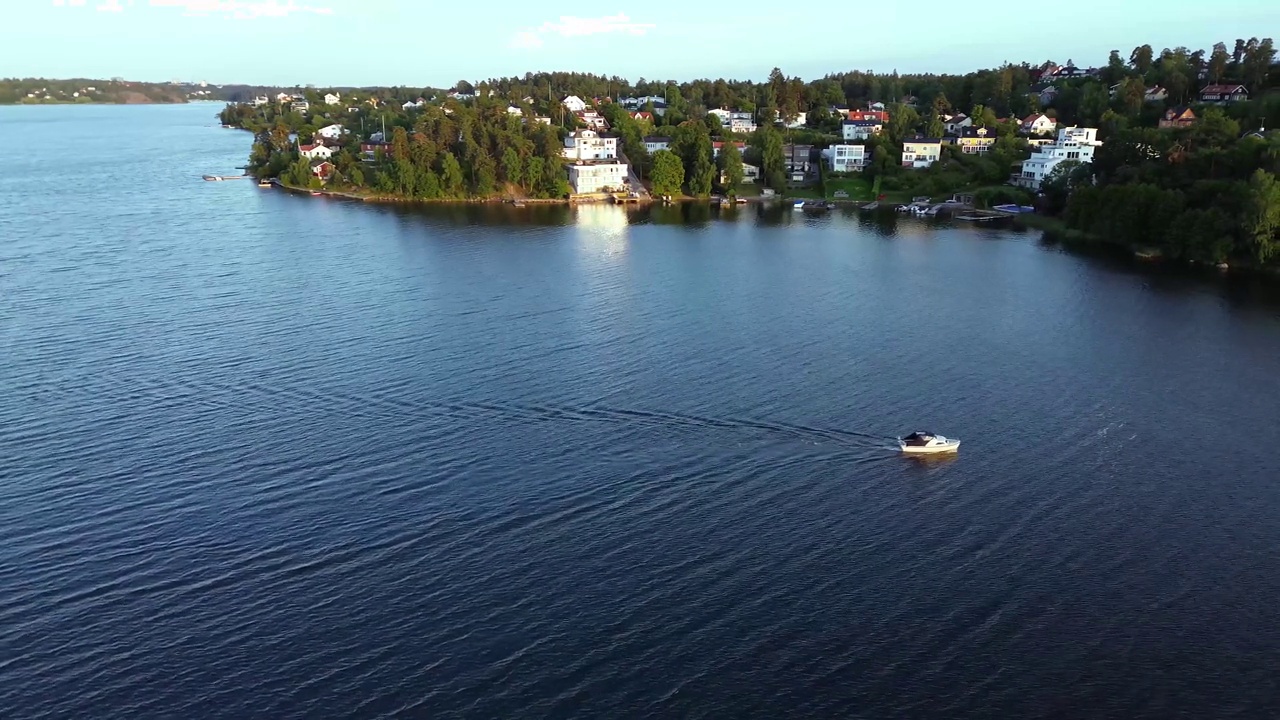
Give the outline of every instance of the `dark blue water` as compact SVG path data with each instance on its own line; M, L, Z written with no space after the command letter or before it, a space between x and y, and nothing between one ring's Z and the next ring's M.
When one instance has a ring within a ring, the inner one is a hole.
M247 154L248 135L215 127L212 106L0 108L3 136L26 139L0 158L0 718L247 718L406 717L1256 718L1280 714L1280 454L1280 306L1253 287L1140 271L1043 247L1032 233L748 209L723 214L702 208L386 208L261 190L247 182L203 183L200 174L233 172ZM915 463L891 452L892 436L923 426L965 440L958 459Z

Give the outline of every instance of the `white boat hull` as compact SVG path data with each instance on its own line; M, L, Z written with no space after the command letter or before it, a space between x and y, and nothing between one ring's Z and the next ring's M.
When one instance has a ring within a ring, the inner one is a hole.
M957 439L951 439L941 443L925 446L913 446L899 441L899 445L903 453L908 454L931 454L957 452L961 441Z

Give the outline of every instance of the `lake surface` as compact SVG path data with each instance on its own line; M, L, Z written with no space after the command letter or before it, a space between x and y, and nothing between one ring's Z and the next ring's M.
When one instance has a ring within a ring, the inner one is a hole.
M383 207L262 190L247 182L201 183L201 173L233 173L248 155L249 135L219 128L209 106L0 108L0 130L22 140L0 158L0 717L847 718L1256 718L1280 714L1280 304L1259 287L1143 271L1042 246L1037 233L776 209ZM918 463L895 454L891 438L920 427L964 439L958 458Z

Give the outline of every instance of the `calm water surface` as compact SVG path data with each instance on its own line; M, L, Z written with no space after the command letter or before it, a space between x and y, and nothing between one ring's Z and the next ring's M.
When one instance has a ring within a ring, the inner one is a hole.
M201 173L232 173L248 153L248 135L215 127L212 106L0 108L0 131L23 141L0 156L0 718L328 717L539 718L589 717L1074 718L1268 717L1280 712L1280 305L1256 289L1142 272L1041 247L1032 233L748 209L383 208L261 190L247 182L201 183ZM915 463L891 452L891 436L923 426L965 439L958 459Z

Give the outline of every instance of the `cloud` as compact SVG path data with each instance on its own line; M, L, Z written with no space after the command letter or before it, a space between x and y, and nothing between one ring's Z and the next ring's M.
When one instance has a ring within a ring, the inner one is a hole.
M519 31L512 37L511 46L515 48L528 49L543 47L545 36L554 35L564 38L582 37L600 34L621 33L639 37L656 28L655 24L634 22L624 13L620 12L616 15L593 18L583 18L572 16L561 16L557 22L548 21L535 28L527 28Z

